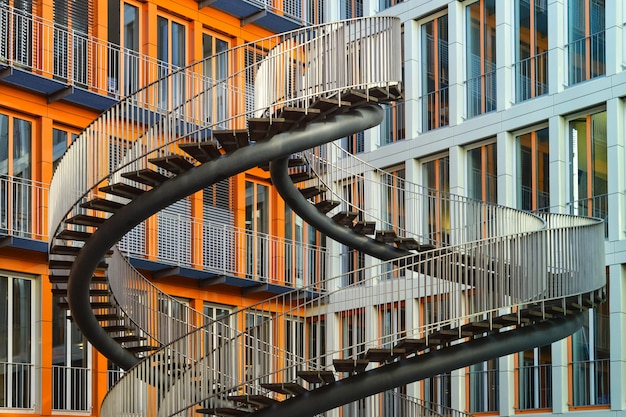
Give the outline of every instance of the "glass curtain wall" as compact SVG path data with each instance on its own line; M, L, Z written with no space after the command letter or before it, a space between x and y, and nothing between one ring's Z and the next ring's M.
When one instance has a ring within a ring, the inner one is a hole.
M466 11L467 46L466 55L466 87L467 112L468 118L496 110L497 97L496 91L496 0L480 0L467 6Z
M519 102L543 95L548 93L548 13L547 0L516 0L515 10L516 14L516 61L515 65L516 85L516 100Z
M444 15L426 23L421 27L422 59L422 95L421 99L422 113L422 131L428 131L449 125L449 80L448 57L448 16Z

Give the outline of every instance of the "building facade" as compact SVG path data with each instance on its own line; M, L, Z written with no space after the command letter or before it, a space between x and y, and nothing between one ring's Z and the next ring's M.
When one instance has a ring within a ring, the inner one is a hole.
M384 104L385 118L380 126L339 140L342 149L368 163L368 175L383 178L387 188L353 178L341 178L333 185L344 200L376 213L394 228L405 230L415 221L409 190L413 185L427 187L431 196L452 194L529 211L586 215L604 219L608 301L588 312L583 330L560 342L473 365L342 406L328 415L397 415L408 413L403 395L420 400L421 407L445 415L453 411L492 415L574 413L605 415L626 410L626 362L621 347L625 343L624 237L624 161L626 76L623 71L626 12L619 0L411 1L404 2L367 0L266 2L262 7L251 1L188 2L152 1L17 2L0 0L0 290L5 301L0 317L0 334L5 334L0 349L0 412L22 415L99 415L101 401L123 372L89 345L76 328L48 269L48 189L58 162L75 138L103 111L132 92L188 64L269 35L315 24L370 15L398 16L402 23L403 99ZM374 259L328 239L289 209L272 185L268 171L259 167L219 182L176 203L137 226L118 244L121 251L161 290L174 298L159 300L160 312L184 322L192 320L185 306L217 319L290 288L304 287L340 275L346 285L363 280L362 269L374 265ZM381 303L373 310L333 307L333 319L317 325L295 316L279 330L262 327L264 313L248 314L246 322L229 324L254 331L257 338L301 355L346 348L370 339L373 334L401 335L410 323L443 314L445 299L431 294L403 302ZM252 48L240 61L214 59L200 70L206 78L219 80L263 57ZM446 208L436 207L437 216L420 219L421 226L432 242L451 243L454 233L446 226ZM217 92L209 97L216 121L227 117L219 110L240 106L253 109L254 101ZM109 150L109 160L118 164L128 148L123 139ZM175 84L162 94L171 102L179 98ZM384 273L392 278L403 272L392 268ZM244 89L254 88L254 80L244 79Z

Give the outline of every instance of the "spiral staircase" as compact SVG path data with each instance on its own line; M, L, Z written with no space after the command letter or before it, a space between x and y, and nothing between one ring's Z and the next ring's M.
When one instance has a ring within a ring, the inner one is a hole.
M384 191L393 176L341 151L332 141L377 125L382 119L381 105L401 99L400 21L389 17L372 17L314 26L243 45L170 74L117 103L92 123L68 149L53 177L50 193L49 270L54 290L91 344L127 372L103 400L101 415L175 415L204 414L220 416L314 415L395 387L495 357L550 343L573 333L582 324L582 312L604 301L603 226L597 220L554 214L536 215L421 188L406 181L407 225L401 228L377 216L361 204L351 204L336 188L344 181L362 181ZM115 245L138 224L173 203L212 184L258 166L270 170L272 182L285 201L307 223L338 242L381 261L284 293L235 312L225 321L215 321L159 291L133 267ZM352 343L309 352L281 348L266 337L268 329L277 329L293 318L307 320L309 336L326 331L322 324L344 311L363 311L382 305L397 305L428 297L448 300L416 322L385 336L371 334ZM245 63L244 68L219 81L206 76L206 69L225 61ZM177 321L157 308L163 300L185 309L186 321ZM422 225L435 206L447 220L437 230ZM264 319L242 327L230 324L246 322L251 315Z

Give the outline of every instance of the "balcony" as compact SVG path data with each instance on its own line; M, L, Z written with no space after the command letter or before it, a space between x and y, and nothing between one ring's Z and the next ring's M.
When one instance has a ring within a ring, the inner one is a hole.
M304 15L310 8L309 6L318 0L239 0L198 0L199 9L209 6L239 18L242 26L253 23L268 30L276 33L280 33L297 29L310 24L308 17Z
M0 9L0 81L46 96L49 103L61 100L93 109L97 111L104 111L123 97L133 92L139 87L155 80L159 67L164 65L157 60L120 47L107 41L74 31L49 21L3 5Z

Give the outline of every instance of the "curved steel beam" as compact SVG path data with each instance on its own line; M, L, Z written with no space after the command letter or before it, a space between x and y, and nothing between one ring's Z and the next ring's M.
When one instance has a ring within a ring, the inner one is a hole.
M130 230L147 218L173 203L216 182L277 158L286 157L293 153L299 152L377 125L383 120L383 110L377 105L369 105L338 115L329 117L324 121L312 123L292 131L279 134L265 141L254 143L207 163L195 167L184 173L178 175L136 198L120 209L98 228L82 248L72 266L68 283L68 300L74 321L93 346L120 367L128 370L140 360L123 348L101 327L93 313L89 300L89 284L96 266L107 250L115 244Z
M313 416L360 399L400 386L477 363L539 346L543 346L567 337L582 327L584 315L582 311L574 314L512 331L508 331L461 343L450 347L396 362L332 383L263 409L249 415L253 417L297 416L302 417Z
M288 167L288 158L281 158L270 162L270 170L272 183L287 205L310 225L324 234L343 244L377 258L386 261L415 254L409 251L397 249L390 245L378 241L354 231L350 228L341 225L322 213L302 195L289 176Z

